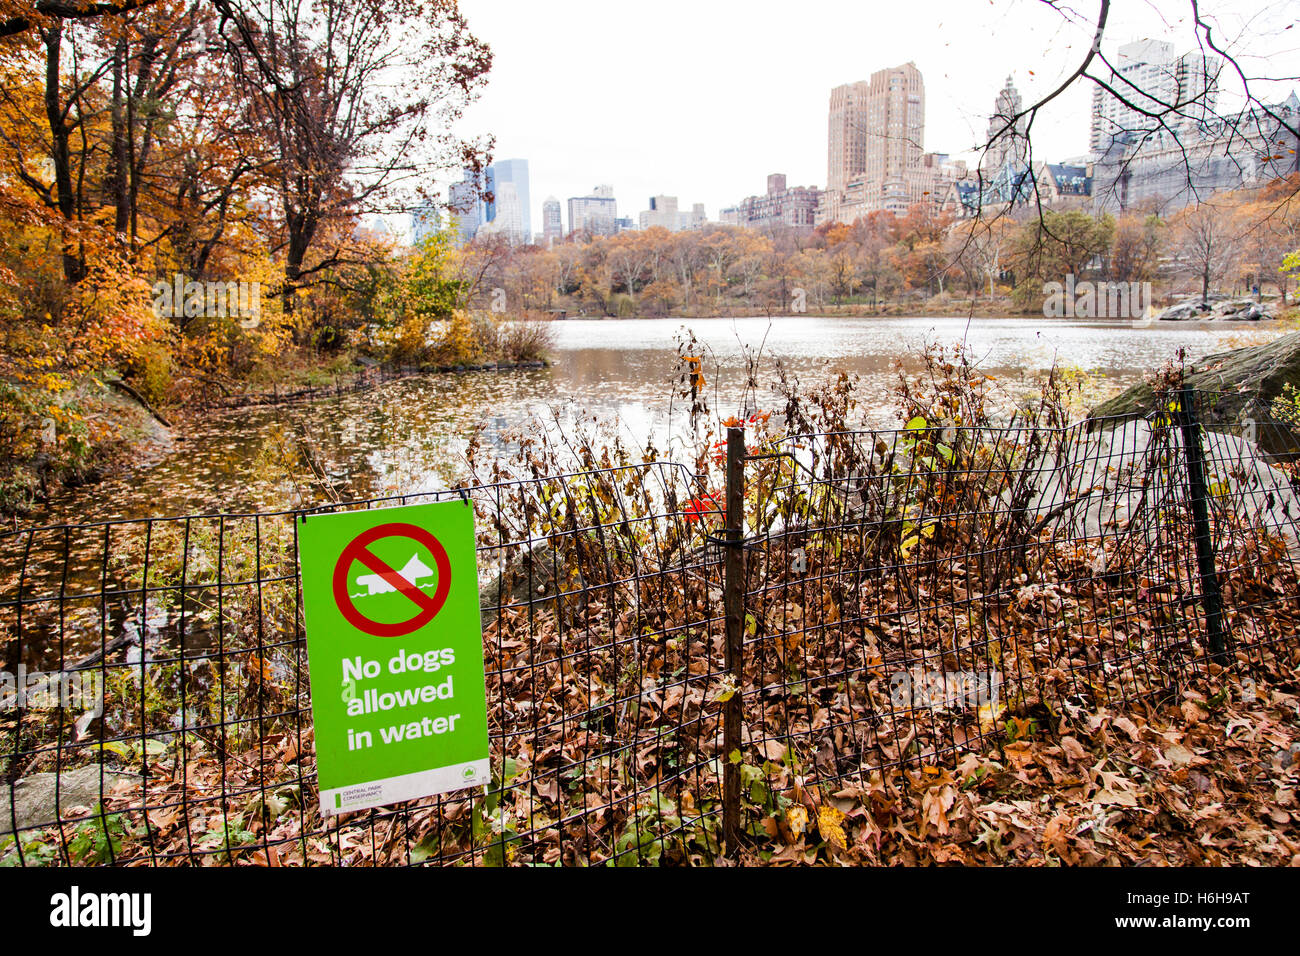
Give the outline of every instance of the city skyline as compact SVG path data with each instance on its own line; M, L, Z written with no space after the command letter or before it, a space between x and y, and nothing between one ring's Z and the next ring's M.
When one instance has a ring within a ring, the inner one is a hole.
M611 183L620 206L635 216L650 196L668 195L703 203L711 221L746 197L774 171L784 171L790 182L827 187L827 95L836 86L868 80L872 73L912 60L926 79L926 149L977 165L979 156L970 152L986 135L990 106L1010 75L1026 105L1058 85L1086 50L1092 35L1041 3L1016 1L983 5L936 0L906 11L855 9L815 1L800 9L799 30L772 31L786 16L784 7L759 3L737 10L668 2L647 20L581 0L565 4L562 19L554 10L503 0L464 0L462 7L472 29L494 48L492 79L480 101L471 105L457 129L467 134L495 134L494 157L528 158L534 190L529 218L541 223L540 199L588 195L593 183ZM1285 34L1282 14L1261 14L1234 0L1202 4L1219 25L1218 38L1258 76L1300 75L1296 30ZM1092 83L1077 83L1038 115L1032 130L1035 155L1057 162L1088 152ZM1121 45L1150 37L1188 50L1196 45L1184 4L1162 11L1147 3L1113 7L1103 49L1113 58ZM611 59L605 66L550 65L543 54L563 34L565 44L581 48L585 37L605 36ZM685 42L701 52L670 68L641 74L631 66L652 49ZM1258 84L1254 91L1267 102L1284 100L1291 86ZM1000 50L1014 50L1020 61L992 53L980 38L996 31ZM764 69L753 50L768 50L774 67ZM1235 91L1224 89L1219 106L1228 106Z

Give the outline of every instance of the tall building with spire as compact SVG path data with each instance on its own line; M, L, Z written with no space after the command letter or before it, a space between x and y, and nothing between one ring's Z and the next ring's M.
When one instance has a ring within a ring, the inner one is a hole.
M1023 100L1009 75L1004 86L995 99L994 110L989 118L985 151L981 159L980 169L986 180L1009 164L1021 166L1027 162L1029 154L1027 119L1019 115L1023 108Z

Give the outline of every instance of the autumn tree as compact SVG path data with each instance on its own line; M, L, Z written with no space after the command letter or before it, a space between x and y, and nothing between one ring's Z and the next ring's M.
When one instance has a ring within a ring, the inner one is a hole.
M1232 210L1226 203L1204 203L1182 210L1172 221L1172 248L1176 268L1180 274L1193 278L1200 286L1202 304L1208 305L1211 287L1228 275L1242 250L1241 234Z
M219 13L219 30L234 63L234 74L252 103L274 155L277 205L275 249L283 252L287 304L291 291L348 259L347 229L327 229L328 224L352 223L362 214L409 206L427 177L437 169L459 167L480 159L484 144L461 141L448 132L484 81L492 61L488 47L472 35L454 0L332 0L211 0Z
M1166 224L1155 214L1142 217L1129 215L1120 217L1116 223L1114 237L1110 254L1110 278L1121 282L1152 281L1156 276L1166 243Z

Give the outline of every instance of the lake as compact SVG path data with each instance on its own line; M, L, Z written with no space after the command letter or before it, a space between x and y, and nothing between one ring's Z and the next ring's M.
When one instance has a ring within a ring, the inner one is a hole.
M676 336L688 324L699 339L711 408L724 417L742 410L747 346L759 359L760 379L769 381L778 360L805 385L822 382L831 370L846 369L861 376L863 401L872 424L895 425L891 390L897 382L896 359L917 368L916 356L927 341L948 345L965 341L978 365L1012 389L1057 365L1090 372L1098 395L1128 386L1186 350L1189 359L1231 346L1259 325L1163 323L1149 327L1040 319L894 318L823 318L801 316L766 319L569 320L557 322L553 365L545 369L429 375L392 382L367 391L295 405L216 412L187 429L151 464L92 486L61 491L21 525L208 512L290 508L327 500L319 482L328 482L342 499L437 490L464 478L467 435L484 424L484 440L506 449L511 431L534 421L572 423L583 415L614 422L627 440L640 443L653 436L660 451L670 450L686 419L682 399L673 400L677 362Z

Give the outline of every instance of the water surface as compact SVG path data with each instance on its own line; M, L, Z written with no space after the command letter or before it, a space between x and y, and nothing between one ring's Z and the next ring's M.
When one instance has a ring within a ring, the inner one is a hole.
M629 441L640 443L651 437L667 453L686 422L681 398L673 398L678 371L676 337L688 323L698 338L711 407L723 417L743 410L746 360L758 358L761 381L769 382L778 361L805 385L817 384L839 368L861 375L861 395L872 423L892 426L896 359L912 370L925 343L966 343L979 366L1012 388L1057 365L1089 372L1097 392L1119 390L1185 352L1189 359L1231 346L1250 328L1219 323L1163 323L1147 327L1041 319L887 318L846 319L799 316L770 319L569 320L555 323L554 363L547 369L434 375L392 382L364 392L295 405L222 411L188 426L156 462L93 486L61 492L22 525L209 512L288 508L325 501L324 483L341 499L438 490L466 477L464 454L469 434L481 425L485 444L507 450L511 432L536 420L570 423L590 414L614 422ZM756 397L759 406L776 404L770 391Z

